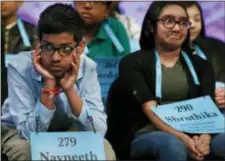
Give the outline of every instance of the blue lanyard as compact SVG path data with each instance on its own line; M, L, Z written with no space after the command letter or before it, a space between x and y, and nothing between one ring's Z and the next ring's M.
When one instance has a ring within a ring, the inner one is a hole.
M108 24L104 24L104 28L111 40L116 48L119 53L120 51L120 53L124 51L124 49L117 37L115 35L111 28Z
M23 43L25 47L31 47L31 43L30 42L26 31L23 23L20 18L17 19L17 23L19 30L20 34L22 38Z
M158 52L155 50L156 63L156 84L155 82L156 86L156 97L160 99L162 98L162 70L160 58ZM196 85L200 85L200 82L199 81L193 65L190 59L184 51L181 52L185 60L190 71L194 81Z
M196 49L196 54L200 57L205 60L207 60L207 59L204 53L200 48L198 45L194 45L195 51Z

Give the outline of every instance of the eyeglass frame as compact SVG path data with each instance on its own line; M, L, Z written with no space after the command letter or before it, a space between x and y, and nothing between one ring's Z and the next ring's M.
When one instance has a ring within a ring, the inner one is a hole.
M162 22L163 26L167 28L167 29L171 29L175 27L175 26L177 23L179 27L182 31L182 29L188 29L186 30L190 29L191 25L191 22L187 20L186 23L189 25L184 27L186 28L182 28L180 22L181 22L183 21L178 21L174 20L173 23L174 23L172 27L169 27L165 25L165 22L166 18L160 18L162 19L157 19L157 21Z
M47 55L51 55L51 56L55 54L56 50L58 52L60 56L65 57L66 57L70 56L73 52L78 46L78 44L75 44L74 47L68 46L63 46L55 47L54 45L48 44L42 44L40 45L41 53L42 51L44 55L45 51L44 53L42 48L45 46L50 45L52 47L53 51L51 54L45 54ZM72 49L70 54L66 55L61 53L60 50L61 49L64 47L70 47Z

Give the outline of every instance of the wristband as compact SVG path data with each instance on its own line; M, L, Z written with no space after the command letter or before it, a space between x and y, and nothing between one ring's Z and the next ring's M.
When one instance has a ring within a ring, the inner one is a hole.
M50 89L45 89L43 88L41 92L44 93L49 94L53 94L57 95L61 92L60 91L58 88Z

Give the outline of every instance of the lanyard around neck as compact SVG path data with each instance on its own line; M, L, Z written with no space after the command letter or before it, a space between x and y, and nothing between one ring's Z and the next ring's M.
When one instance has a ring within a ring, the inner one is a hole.
M155 49L154 54L155 52L156 64L156 81L155 79L156 87L156 99L157 97L160 101L162 97L162 70L160 58L158 53ZM193 78L194 82L196 85L200 85L200 82L199 81L193 65L190 59L187 54L183 51L181 53L185 60L190 71Z
M124 49L120 42L109 25L108 24L104 24L104 28L109 37L113 43L118 52L120 53L124 51Z
M103 25L104 29L112 42L115 47L119 53L124 52L124 47L123 47L118 39L114 33L112 29L108 24L105 24ZM89 53L90 51L91 50L87 48L87 47L86 45L85 52L85 53Z
M194 45L194 48L196 52L196 56L197 55L202 58L202 59L207 60L207 59L204 53L200 48L198 45Z
M21 19L19 18L17 19L17 23L19 30L20 34L22 38L23 43L25 47L31 47L31 43L30 42L26 31L23 23Z

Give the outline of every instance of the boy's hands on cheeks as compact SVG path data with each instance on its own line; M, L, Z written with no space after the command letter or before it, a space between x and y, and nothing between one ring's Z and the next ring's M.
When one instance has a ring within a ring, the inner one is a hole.
M61 80L60 83L60 85L65 93L71 91L69 90L73 89L75 81L77 80L80 64L80 57L82 53L79 47L78 46L76 50L75 48L75 50L72 54L73 59L72 60L71 64L71 68L64 76Z
M50 73L43 67L42 66L40 62L41 56L41 50L39 49L37 50L35 50L33 54L33 64L35 68L37 71L38 72L39 72L44 79L50 79L54 80L55 79L53 75Z
M40 74L44 79L44 84L45 88L52 89L54 89L56 85L56 81L54 76L47 70L42 66L40 62L41 60L41 51L40 49L36 49L33 54L33 59L32 59L34 67L35 67L36 71L40 73Z

